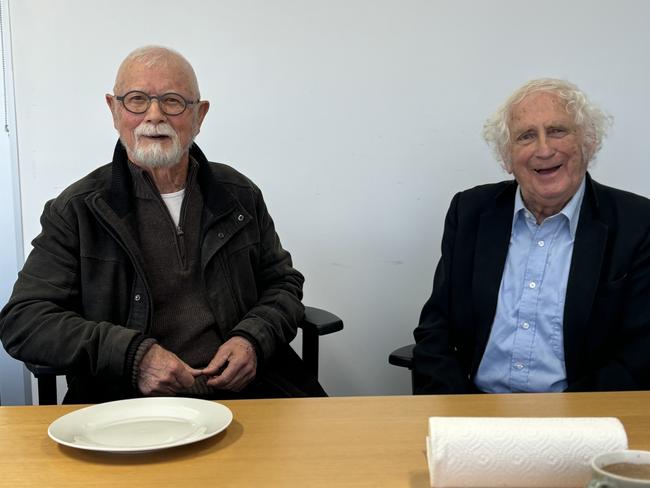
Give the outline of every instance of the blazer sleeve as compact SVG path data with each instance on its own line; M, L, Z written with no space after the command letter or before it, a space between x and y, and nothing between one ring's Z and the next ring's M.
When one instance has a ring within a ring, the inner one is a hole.
M458 210L460 194L456 194L451 203L446 217L441 249L441 257L435 272L432 293L422 310L418 327L413 331L416 342L413 355L413 367L415 374L414 394L444 393L466 393L472 390L467 374L463 370L450 338L452 291L453 255L455 247L458 227Z

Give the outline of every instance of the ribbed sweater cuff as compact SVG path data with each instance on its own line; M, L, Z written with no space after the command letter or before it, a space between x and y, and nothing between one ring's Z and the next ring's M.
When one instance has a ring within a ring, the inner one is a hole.
M131 381L133 386L136 391L138 390L138 383L140 364L144 356L149 350L153 345L157 343L156 339L150 338L144 338L138 345L134 352L133 356Z

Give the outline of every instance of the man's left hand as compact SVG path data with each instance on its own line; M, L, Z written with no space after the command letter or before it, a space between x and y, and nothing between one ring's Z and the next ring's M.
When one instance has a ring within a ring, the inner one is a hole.
M202 374L208 378L207 384L213 387L237 392L242 390L246 386L253 380L256 374L257 362L257 357L253 345L246 339L240 336L235 336L224 343L217 351L214 357L207 367L202 370Z

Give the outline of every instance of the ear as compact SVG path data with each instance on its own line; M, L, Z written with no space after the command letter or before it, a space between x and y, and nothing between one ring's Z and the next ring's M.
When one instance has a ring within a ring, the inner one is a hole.
M583 158L586 162L585 167L588 167L594 157L596 150L596 144L593 142L589 142L591 143L587 143L583 144L582 152L582 156Z
M106 102L112 114L113 122L114 122L114 126L117 130L117 105L119 102L115 99L113 95L107 94L106 93L105 98Z
M210 105L209 101L205 100L199 102L195 122L195 137L199 133L203 121L209 109Z
M508 174L512 174L513 173L512 166L512 152L510 146L508 146L504 154L500 154L501 158L501 164L503 168Z
M199 126L201 125L209 109L210 105L209 101L206 100L204 101L199 102L198 113L198 122Z

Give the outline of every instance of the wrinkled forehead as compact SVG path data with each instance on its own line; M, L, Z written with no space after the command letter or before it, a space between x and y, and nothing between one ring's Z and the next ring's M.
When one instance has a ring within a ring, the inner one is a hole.
M557 94L551 91L535 91L514 102L510 107L508 121L508 125L511 129L515 126L534 122L541 123L546 122L551 123L564 122L575 123L575 114L571 111L569 106L566 101Z

